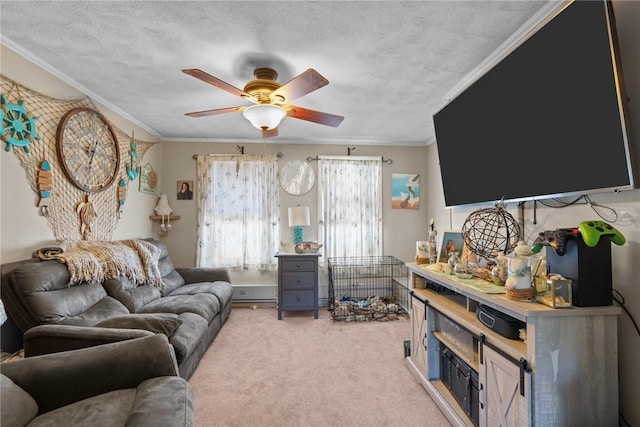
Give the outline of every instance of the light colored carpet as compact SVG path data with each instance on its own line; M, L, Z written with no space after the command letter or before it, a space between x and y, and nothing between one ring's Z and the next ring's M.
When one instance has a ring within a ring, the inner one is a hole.
M391 322L334 323L326 309L321 308L319 319L314 319L311 312L284 312L283 320L277 321L277 309L235 309L189 381L195 397L196 427L221 426L298 426L311 427L340 426L377 427L446 426L450 425L425 391L405 367L403 341L410 337L410 320L406 318Z

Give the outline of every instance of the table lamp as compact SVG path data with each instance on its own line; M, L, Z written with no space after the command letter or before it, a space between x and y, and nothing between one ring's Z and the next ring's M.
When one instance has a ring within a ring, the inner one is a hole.
M303 226L310 226L310 212L309 207L302 207L299 206L295 207L288 207L288 214L289 226L293 228L293 244L296 245L303 241Z

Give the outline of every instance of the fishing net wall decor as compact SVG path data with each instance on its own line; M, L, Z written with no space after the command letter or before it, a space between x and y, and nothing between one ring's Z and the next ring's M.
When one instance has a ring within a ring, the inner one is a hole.
M486 208L477 210L471 213L466 219L461 231L465 242L469 250L475 254L486 258L495 259L499 253L507 254L512 252L519 239L520 233L520 226L513 216L507 212L503 203L499 202L492 208Z
M59 163L56 151L56 131L61 118L69 110L81 107L97 109L89 97L69 100L52 98L22 86L0 74L1 92L7 102L16 103L22 102L32 116L37 118L37 133L40 138L31 142L28 151L15 146L12 151L18 158L31 188L34 192L34 209L37 209L39 194L37 178L39 167L45 159L49 161L52 174L52 187L46 212L47 220L56 240L69 240L76 241L82 239L80 215L77 210L86 199L91 203L95 216L92 221L90 233L86 235L87 240L110 240L117 226L120 209L118 191L120 181L130 182L126 168L127 162L130 162L131 137L112 124L120 149L120 166L116 180L106 190L96 193L88 194L72 185L66 178ZM145 142L137 140L135 148L140 161L146 152L156 142Z

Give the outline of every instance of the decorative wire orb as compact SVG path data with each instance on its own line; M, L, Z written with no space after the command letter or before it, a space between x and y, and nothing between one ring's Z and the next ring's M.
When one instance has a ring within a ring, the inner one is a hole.
M512 252L519 239L520 233L520 226L513 216L505 210L505 206L501 201L492 208L485 208L472 212L466 219L461 231L465 242L470 251L479 256L490 258L496 258L499 253L507 254Z

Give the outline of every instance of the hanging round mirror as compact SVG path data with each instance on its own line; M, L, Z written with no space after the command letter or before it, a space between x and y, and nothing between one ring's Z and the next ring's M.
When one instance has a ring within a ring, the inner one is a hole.
M288 193L292 195L301 195L310 191L314 184L315 180L315 176L314 171L310 165L306 162L301 160L293 160L284 165L280 171L280 183L283 189Z

